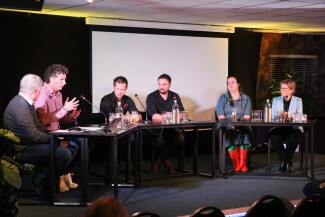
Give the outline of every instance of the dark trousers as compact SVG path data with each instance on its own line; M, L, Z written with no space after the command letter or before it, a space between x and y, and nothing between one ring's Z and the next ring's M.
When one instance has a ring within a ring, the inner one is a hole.
M291 127L281 127L273 129L269 132L269 137L271 141L272 146L273 145L277 152L279 160L282 161L287 160L291 160L296 149L301 139L301 132L299 129L295 129ZM283 145L284 143L286 144L286 148L285 149Z
M152 143L153 147L155 160L166 160L171 158L173 153L178 153L180 149L180 147L182 147L184 143L184 135L180 130L176 129L164 129L160 134L155 136L153 139Z
M72 150L66 147L60 145L56 145L54 151L55 149L54 158L54 166L55 174L54 178L55 182L54 185L56 194L59 190L57 189L59 178L60 176L67 173L68 168L76 153L74 149ZM51 144L36 144L29 147L23 151L19 155L19 161L22 162L26 161L31 162L41 160L46 160L50 161L51 154L50 152ZM48 175L43 184L42 188L43 196L49 196L51 182Z

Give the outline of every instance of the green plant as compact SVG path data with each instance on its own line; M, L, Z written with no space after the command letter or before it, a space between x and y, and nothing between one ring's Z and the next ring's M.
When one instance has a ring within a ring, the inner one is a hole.
M8 147L7 151L1 156L0 169L0 181L8 184L18 189L22 186L21 185L22 180L20 174L20 170L27 172L33 172L33 170L29 168L26 168L26 166L16 161L12 158L11 147L14 144L18 144L20 141L20 139L14 135L11 131L4 129L0 129L0 134L1 142L0 140L1 145L7 145Z

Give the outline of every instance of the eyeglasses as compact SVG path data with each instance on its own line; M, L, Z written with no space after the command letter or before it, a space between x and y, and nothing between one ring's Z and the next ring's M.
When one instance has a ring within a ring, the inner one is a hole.
M290 88L282 88L281 86L280 90L288 90Z

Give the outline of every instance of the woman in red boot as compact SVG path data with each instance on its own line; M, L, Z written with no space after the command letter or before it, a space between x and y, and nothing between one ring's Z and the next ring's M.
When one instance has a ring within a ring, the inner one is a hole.
M236 120L244 118L245 119L250 119L251 113L251 102L250 98L241 91L240 84L236 77L227 77L227 93L221 96L218 101L216 109L216 113L218 120L228 118L232 118ZM236 172L247 172L248 170L246 163L248 148L251 144L250 139L250 129L246 127L237 127L231 126L227 128L226 139L226 146L233 163L233 170Z

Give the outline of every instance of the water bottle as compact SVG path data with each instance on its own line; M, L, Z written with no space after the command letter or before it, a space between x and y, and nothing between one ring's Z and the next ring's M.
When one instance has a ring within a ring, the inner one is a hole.
M176 97L174 97L174 103L172 107L172 124L176 124L180 123L179 109L179 105L178 105Z
M122 130L123 126L123 109L121 105L121 101L119 98L118 103L115 111L116 115L115 113L115 118L121 118L121 120L117 127L119 130Z
M271 105L269 99L267 99L265 105L263 113L263 121L266 122L271 122Z

